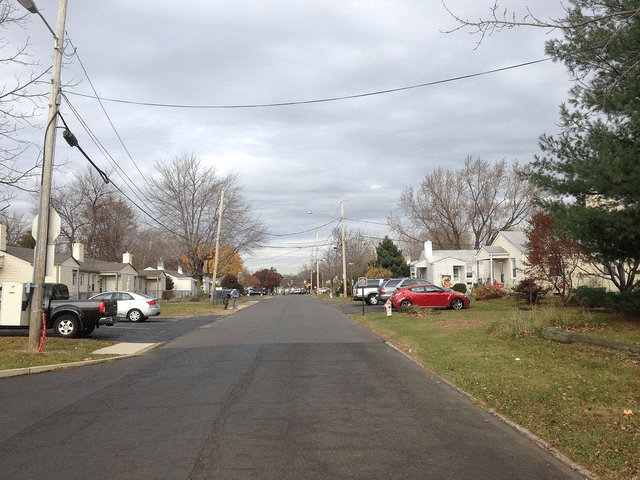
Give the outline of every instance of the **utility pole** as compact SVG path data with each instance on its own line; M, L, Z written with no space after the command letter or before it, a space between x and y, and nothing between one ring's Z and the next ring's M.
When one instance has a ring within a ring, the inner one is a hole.
M316 243L315 247L316 261L316 294L319 294L319 268L318 247L318 231L316 231Z
M29 351L33 352L37 351L41 334L43 317L42 306L44 286L46 272L51 186L58 112L60 101L61 73L67 4L67 0L60 0L58 15L57 30L54 35L55 41L48 117L45 134L45 140L39 209L35 251L33 283L35 287L31 301L29 332ZM31 0L19 0L21 5L25 7L29 12L39 14L49 29L51 28Z
M346 256L345 235L344 212L344 200L341 196L341 212L342 234L342 253L343 275L342 273L343 281L343 298L347 298L347 284L346 279L347 281L346 266Z
M214 264L214 268L212 281L213 285L212 296L212 304L215 304L215 294L217 282L217 273L219 257L219 244L222 218L223 208L224 194L224 190L221 190L220 204L219 208L217 229L215 251Z

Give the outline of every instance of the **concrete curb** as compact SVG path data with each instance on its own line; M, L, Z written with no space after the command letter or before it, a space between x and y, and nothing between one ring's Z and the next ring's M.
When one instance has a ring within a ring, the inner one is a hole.
M514 429L527 438L534 444L552 455L557 459L572 469L577 473L584 476L587 480L601 480L601 478L583 466L577 463L563 454L557 449L544 440L527 429L514 422L507 417L499 413L492 408L487 408L487 404L470 394L451 382L443 378L403 350L395 345L383 339L384 343L419 366L424 370L434 377L438 379L438 383L445 384L472 402L482 406L484 410L488 412L510 427Z

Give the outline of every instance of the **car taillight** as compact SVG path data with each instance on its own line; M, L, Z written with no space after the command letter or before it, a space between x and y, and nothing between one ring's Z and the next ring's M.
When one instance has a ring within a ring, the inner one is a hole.
M385 288L381 288L381 291L380 291L383 296L384 294L385 296L386 292Z
M100 301L99 304L99 313L104 313L106 309L106 305L104 301Z
M152 301L147 301L148 304L152 306L156 304L156 301L154 300L150 300Z

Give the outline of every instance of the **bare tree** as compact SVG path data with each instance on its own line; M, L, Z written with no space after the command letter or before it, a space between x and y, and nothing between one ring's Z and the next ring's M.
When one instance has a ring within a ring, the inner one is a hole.
M360 228L351 228L345 227L345 250L347 269L347 277L352 280L365 275L371 263L375 261L376 256L374 243L365 230ZM320 270L322 276L327 280L332 280L335 278L342 279L343 264L342 257L342 230L340 226L336 226L332 231L331 235L324 246Z
M133 211L124 198L111 183L107 184L91 166L76 173L71 181L63 185L52 186L51 206L56 209L62 220L59 242L70 252L74 243L83 243L94 258L107 261L121 261L123 253L130 250L136 242L137 225Z
M446 171L440 168L430 175L425 176L416 192L411 186L402 192L399 204L404 218L398 216L388 219L392 230L406 243L421 243L425 240L431 240L437 249L461 249L476 248L491 243L499 231L511 229L517 226L531 214L534 189L520 174L527 169L516 162L509 168L504 160L491 165L488 161L468 156L462 169L458 171Z
M39 74L30 73L27 80L16 77L10 79L7 74L0 82L0 187L2 191L0 195L0 204L6 203L15 196L14 189L30 191L28 186L38 172L39 153L33 156L37 159L26 167L22 157L29 148L37 150L33 144L20 138L18 134L19 130L26 125L31 126L30 121L39 109L43 108L46 92L33 92L31 88L41 82L47 71L43 71ZM0 2L0 51L7 51L10 43L4 39L1 32L12 27L20 28L24 26L25 17L20 15L13 2ZM27 53L28 42L18 47L12 49L7 55L0 54L0 65L7 67L11 66L30 67L34 65Z
M31 226L29 222L25 219L25 215L22 213L3 211L0 214L0 223L6 225L7 245L17 246L24 236L29 233Z
M181 255L186 261L190 274L201 281L207 264L213 257L216 240L219 204L223 189L224 196L220 242L230 247L230 258L236 253L241 254L249 251L265 239L266 229L259 220L254 219L249 205L245 203L237 175L233 173L223 176L219 175L214 167L203 167L201 160L192 154L177 155L170 163L157 162L156 167L159 176L151 180L147 195L150 200L149 206L163 225L170 230L181 250ZM225 266L223 261L218 267Z

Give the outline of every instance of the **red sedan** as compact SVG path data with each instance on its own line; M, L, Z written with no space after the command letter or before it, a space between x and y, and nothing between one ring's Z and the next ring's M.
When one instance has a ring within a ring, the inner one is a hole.
M450 308L457 310L470 306L470 299L464 294L451 290L428 284L429 285L417 285L406 288L398 289L391 297L391 304L396 308L403 306L415 305L423 307L433 307Z

